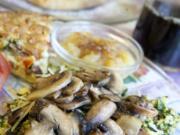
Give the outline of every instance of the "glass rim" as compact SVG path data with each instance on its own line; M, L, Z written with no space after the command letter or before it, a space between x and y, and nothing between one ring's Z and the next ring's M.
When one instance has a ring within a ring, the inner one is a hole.
M122 71L131 70L135 69L135 70L139 67L143 60L144 54L142 49L138 42L127 34L110 26L93 22L83 21L73 21L65 23L55 21L53 30L51 34L51 44L55 52L66 62L68 62L68 64L72 64L79 67L94 69L103 70L118 71ZM132 47L133 45L137 52L136 56L137 57L134 64L132 65L125 66L111 67L104 66L87 62L79 58L73 56L66 51L61 45L57 38L58 34L58 30L62 28L63 27L69 26L73 26L74 25L90 25L111 31L111 33L111 34L116 36L117 37L123 37L124 40L129 41L130 41ZM115 34L112 33L113 31Z

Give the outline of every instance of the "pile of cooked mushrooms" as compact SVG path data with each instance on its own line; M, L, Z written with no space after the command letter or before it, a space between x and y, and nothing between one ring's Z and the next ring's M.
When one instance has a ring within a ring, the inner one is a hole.
M151 103L150 103L143 97L134 96L124 97L120 97L118 94L118 85L122 83L117 83L117 81L120 81L116 75L105 72L78 72L74 73L67 71L48 79L53 84L49 85L45 85L45 87L40 86L36 86L37 90L33 90L26 98L28 104L12 112L13 111L9 112L4 116L8 117L9 128L6 134L33 135L137 135L143 133L142 128L142 122L143 118L148 117L155 117L158 113Z

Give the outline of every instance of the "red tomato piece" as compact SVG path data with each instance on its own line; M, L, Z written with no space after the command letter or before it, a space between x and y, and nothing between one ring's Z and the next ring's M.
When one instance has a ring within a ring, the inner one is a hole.
M7 80L11 70L11 66L10 65L7 61L3 56L4 55L0 54L0 92L4 84Z

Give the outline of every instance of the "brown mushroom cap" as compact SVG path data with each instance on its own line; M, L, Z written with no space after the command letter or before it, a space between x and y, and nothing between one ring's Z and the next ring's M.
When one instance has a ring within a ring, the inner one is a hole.
M108 128L108 132L107 135L124 135L124 133L122 129L114 120L110 119L108 120L104 123L107 128Z
M99 130L94 131L90 132L90 134L88 135L103 135L103 133Z
M155 117L158 113L158 112L153 106L151 103L149 103L145 97L134 96L131 96L127 97L123 103L130 112L141 115L149 117Z
M55 82L51 85L41 89L37 90L36 90L30 94L27 98L29 100L33 100L45 97L55 92L56 92L61 89L68 85L71 81L72 75L72 73L70 72L64 72L61 74L61 78Z
M46 107L41 111L41 115L46 119L57 126L58 128L58 133L61 133L61 135L73 135L73 130L74 132L72 121L72 119L68 116L69 115L54 105L50 105Z
M53 124L52 123L48 121L44 121L40 123L36 121L32 121L31 124L31 128L25 131L24 135L54 135L53 126Z
M65 95L72 95L76 93L82 88L84 84L83 84L82 80L78 79L80 78L74 77L73 77L71 82L68 86L63 89L62 93Z
M121 100L119 96L114 94L103 94L99 96L101 99L108 99L114 102L120 102Z
M55 102L58 103L63 103L61 104L66 103L71 103L73 101L74 97L74 95L69 95L71 96L60 97L57 99L55 99Z
M93 70L84 70L82 71L76 72L74 73L75 75L76 76L83 80L84 82L88 82L95 83L99 82L99 81L109 77L110 73L109 75L109 72L103 71L97 70L99 71L95 70L97 71Z
M142 124L142 122L137 118L133 116L127 115L123 115L117 120L117 124L122 128L125 133L125 134L130 135L138 135L139 132L141 128Z
M96 124L102 123L109 119L114 113L115 112L117 108L115 103L106 99L104 99L98 102L94 105L92 107L88 112L86 115L86 119L89 123Z
M83 97L79 99L75 99L71 102L69 103L65 103L59 104L57 105L64 110L73 110L80 107L91 103L91 101L89 97Z
M113 72L110 77L110 81L107 86L108 86L108 87L112 92L117 94L121 94L124 86L123 85L123 80L119 73L117 72Z

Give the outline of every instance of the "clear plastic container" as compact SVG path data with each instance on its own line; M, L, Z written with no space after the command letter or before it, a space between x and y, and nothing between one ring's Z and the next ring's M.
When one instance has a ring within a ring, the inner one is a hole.
M56 22L54 23L52 32L51 36L51 40L53 48L58 55L59 55L62 60L71 65L81 68L97 70L102 70L109 71L118 72L126 76L137 70L141 63L142 63L143 57L143 52L139 44L133 39L129 36L118 30L109 26L104 25L91 22L77 21L75 22L70 22L66 23ZM125 65L114 67L109 67L101 65L95 63L91 63L87 61L85 61L79 58L75 57L68 53L68 51L63 48L61 42L65 39L71 34L75 32L86 32L90 33L94 36L110 39L114 40L114 41L118 42L119 46L121 46L121 49L124 49L130 53L133 57L135 61L133 65Z

